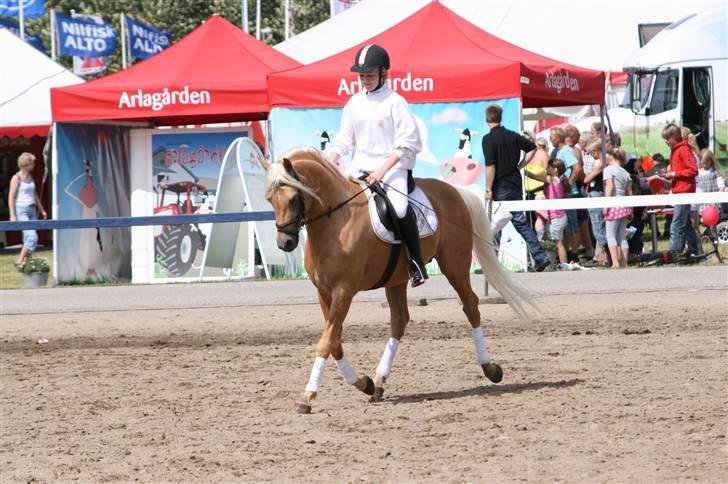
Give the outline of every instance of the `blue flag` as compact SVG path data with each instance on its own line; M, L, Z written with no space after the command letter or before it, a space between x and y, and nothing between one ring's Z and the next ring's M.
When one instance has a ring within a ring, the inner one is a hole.
M46 50L44 44L40 35L32 35L25 31L24 35L25 37L25 41L32 46L45 54ZM10 20L0 18L0 28L4 28L8 30L18 37L20 36L20 32L19 27L17 23Z
M24 18L30 18L43 16L45 12L44 4L44 0L22 0L23 4L23 14ZM20 0L0 0L0 16L18 17L20 8Z
M160 31L146 24L136 21L129 17L125 16L129 41L131 55L136 58L146 59L159 52L167 48L171 43L172 37L171 33Z
M59 51L61 55L85 57L105 57L113 54L117 46L117 34L114 28L108 23L97 23L92 20L71 17L56 13L57 29L59 40Z

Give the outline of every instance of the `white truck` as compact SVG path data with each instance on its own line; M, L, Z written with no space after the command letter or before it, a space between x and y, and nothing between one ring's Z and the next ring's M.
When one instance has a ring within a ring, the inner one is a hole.
M670 24L624 62L624 71L630 73L625 100L620 108L609 110L610 120L615 131L620 132L624 149L637 155L660 152L665 156L670 153L661 136L661 131L665 124L672 122L688 127L695 134L700 148L711 148L725 167L728 162L728 41L728 5L724 2Z

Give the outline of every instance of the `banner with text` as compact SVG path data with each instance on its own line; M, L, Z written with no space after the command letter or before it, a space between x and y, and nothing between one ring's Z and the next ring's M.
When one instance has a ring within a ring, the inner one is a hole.
M71 17L56 13L57 27L60 55L84 57L82 58L110 56L115 52L117 45L117 33L110 23L99 23L86 17Z
M144 59L148 58L165 49L171 44L172 34L168 32L163 32L143 23L137 21L127 16L125 16L129 42L129 50L132 56L136 58Z
M29 34L26 29L24 33L25 39L23 40L41 52L46 53L45 46L40 35L33 35ZM20 31L19 26L16 22L9 20L0 18L0 28L4 28L8 30L18 37L20 36Z
M0 16L19 17L21 2L22 1L23 13L23 18L30 18L43 16L45 12L44 4L44 0L5 0L0 0Z

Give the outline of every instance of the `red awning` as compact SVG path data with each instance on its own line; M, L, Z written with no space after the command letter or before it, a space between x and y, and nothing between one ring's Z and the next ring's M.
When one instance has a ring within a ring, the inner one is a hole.
M80 85L51 89L51 104L54 121L69 122L104 120L150 121L157 125L173 125L263 119L269 111L266 89L266 76L271 72L297 67L301 64L252 37L221 17L213 16L192 32L167 49L146 60L124 70Z
M302 67L283 72L272 73L269 77L269 99L272 107L341 107L358 88L356 75L348 71L356 53L362 45L373 43L381 45L389 52L392 65L390 75L394 88L412 103L472 101L513 97L521 97L524 107L537 107L600 104L604 103L605 73L562 63L520 48L486 32L437 2L433 2L389 29L358 45L328 58Z
M0 138L8 137L9 138L20 138L18 137L30 138L34 136L47 137L49 133L50 127L49 125L38 125L34 126L4 127L0 128Z

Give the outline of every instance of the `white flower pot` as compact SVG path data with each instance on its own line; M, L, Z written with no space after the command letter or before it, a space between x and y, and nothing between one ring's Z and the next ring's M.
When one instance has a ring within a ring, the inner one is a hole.
M24 288L34 288L43 287L47 285L49 276L49 272L35 272L28 274L23 273L24 279Z

